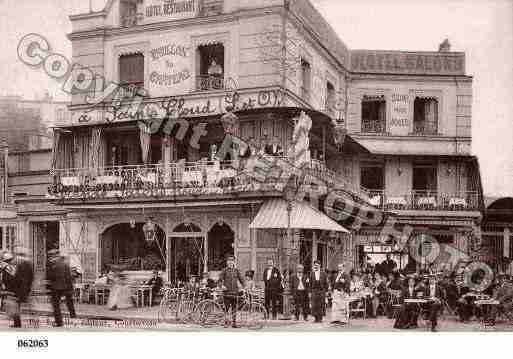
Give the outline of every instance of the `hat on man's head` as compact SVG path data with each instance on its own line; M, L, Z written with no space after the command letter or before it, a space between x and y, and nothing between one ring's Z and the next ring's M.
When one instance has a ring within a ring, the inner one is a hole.
M313 263L313 264L317 264L320 265L321 264L319 260L315 260Z
M301 264L297 264L296 268L297 266L297 269L304 269L304 266Z
M234 261L235 261L235 259L234 255L228 255L226 259L227 261L231 261L229 260Z
M3 255L3 261L9 262L10 261L14 258L13 254L9 252L5 252Z
M52 249L47 252L48 254L48 256L58 256L60 254L59 249Z

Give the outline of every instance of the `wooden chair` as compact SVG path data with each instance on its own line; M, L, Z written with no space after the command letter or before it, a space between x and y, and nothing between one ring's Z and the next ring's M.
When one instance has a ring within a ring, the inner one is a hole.
M349 306L349 316L351 317L352 314L357 313L362 313L363 319L366 319L367 308L366 305L366 299L367 298L363 297L355 301L350 303Z

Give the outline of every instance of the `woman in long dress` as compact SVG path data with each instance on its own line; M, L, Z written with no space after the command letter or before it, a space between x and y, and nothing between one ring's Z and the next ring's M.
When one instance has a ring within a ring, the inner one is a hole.
M349 316L348 309L349 311L348 303L346 299L349 291L349 279L347 275L344 270L344 264L338 264L338 271L335 277L332 287L333 290L332 295L332 301L331 322L335 324L346 324Z
M125 309L132 308L134 305L132 298L132 293L131 289L127 284L125 275L121 273L117 273L114 277L114 283L111 289L108 300L107 305L110 310Z

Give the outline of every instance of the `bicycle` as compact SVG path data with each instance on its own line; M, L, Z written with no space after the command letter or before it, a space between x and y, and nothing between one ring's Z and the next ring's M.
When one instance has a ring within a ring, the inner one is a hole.
M268 314L263 304L259 301L259 297L257 293L253 293L243 292L243 295L214 294L214 299L208 299L201 302L197 305L200 311L200 324L204 327L218 326L225 325L230 314L228 313L224 304L224 298L227 296L237 298L237 305L236 320L242 327L246 327L249 329L262 329L268 317Z
M208 295L205 290L190 290L183 288L166 288L161 290L163 294L158 313L158 322L169 322L172 317L175 322L188 323L199 323L202 311L202 307L199 305Z

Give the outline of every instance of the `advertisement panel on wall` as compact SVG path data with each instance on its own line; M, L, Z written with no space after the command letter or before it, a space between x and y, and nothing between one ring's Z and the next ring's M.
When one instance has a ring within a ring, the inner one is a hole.
M145 24L191 18L198 15L200 6L200 0L145 0L144 4L143 23Z

